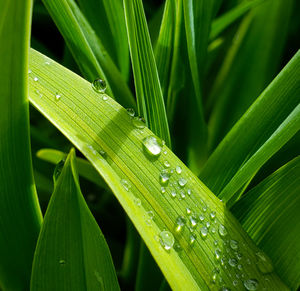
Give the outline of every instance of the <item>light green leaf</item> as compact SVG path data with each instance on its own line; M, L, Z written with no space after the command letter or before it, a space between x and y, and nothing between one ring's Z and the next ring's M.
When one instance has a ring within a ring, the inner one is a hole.
M129 69L129 51L126 33L125 21L122 0L92 0L88 1L84 0L79 0L80 7L99 38L101 39L106 51L110 54L115 64L117 64L126 81L128 79Z
M206 184L211 189L221 198L225 201L232 199L231 204L239 197L233 197L243 186L248 183L265 162L273 155L290 139L300 130L300 107L299 103L300 99L300 50L241 118L221 143L209 159L200 176ZM219 173L215 176L213 173Z
M170 146L171 142L164 101L153 51L142 2L141 0L124 0L125 15L129 45L135 82L135 85L139 114L143 116L151 129Z
M80 158L76 158L76 162L79 175L94 183L99 186L103 188L107 188L107 186L105 182L104 182L102 178L91 164L87 160ZM60 161L65 159L67 155L66 153L57 150L51 149L43 149L38 151L36 155L39 157L39 158L54 164L58 164Z
M71 290L119 290L118 282L109 249L104 238L81 193L75 163L75 152L73 148L65 161L64 169L58 168L55 174L55 187L47 209L35 252L32 271L31 286L31 291L40 290L50 291Z
M31 267L34 250L39 231L42 218L38 202L33 176L29 136L29 111L27 75L28 71L28 55L30 32L32 1L0 1L0 105L0 234L0 289L9 290L27 290L29 286Z
M90 82L98 78L106 80L108 93L117 98L117 100L125 106L135 107L135 102L131 93L124 79L106 51L102 43L93 30L90 25L81 12L74 0L53 0L42 0L49 12L64 38L72 54L83 74Z
M94 92L88 82L54 62L46 69L41 66L45 57L31 50L31 70L40 79L37 83L30 77L30 93L32 104L36 107L79 148L82 153L90 160L107 183L134 224L173 289L201 290L220 289L223 285L232 288L232 270L227 264L223 266L216 257L215 251L225 252L223 242L232 239L238 241L240 252L243 256L243 268L245 276L238 283L241 288L252 279L256 279L260 287L275 290L287 290L275 273L265 275L258 270L255 263L257 248L221 201L214 196L170 150L166 145L162 145L149 129L137 127L134 119L129 116L126 110L106 95ZM218 278L222 278L222 284L217 281L213 283L215 268L219 268ZM182 216L187 225L181 226L179 216ZM36 90L43 92L43 99L36 94ZM56 92L60 92L61 98L55 98ZM235 256L233 250L229 249L229 254ZM99 151L105 151L106 155L102 156ZM248 258L252 263L248 264Z
M300 157L298 157L288 163L271 175L250 191L232 208L233 212L242 224L244 228L251 237L270 257L273 261L277 272L285 283L293 290L297 290L300 284L300 276L299 272L300 266L300 244L296 242L300 240L300 211L300 198L299 194L300 188Z

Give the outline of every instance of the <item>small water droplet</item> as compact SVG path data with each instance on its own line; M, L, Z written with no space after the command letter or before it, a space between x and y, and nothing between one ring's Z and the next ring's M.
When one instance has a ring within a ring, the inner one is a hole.
M265 274L273 272L273 268L274 269L271 261L262 251L256 253L257 260L256 263L258 269L261 273Z
M61 95L58 93L56 93L55 96L55 100L58 101L61 99Z
M192 215L189 217L190 225L193 229L194 228L197 226L198 221L196 216L195 215Z
M137 206L141 206L141 200L139 198L135 197L134 200L134 202Z
M230 245L231 249L236 250L238 249L238 242L235 240L230 240Z
M185 199L186 196L184 192L182 191L180 191L180 195L182 199Z
M135 112L133 108L127 108L127 112L130 117L134 117L135 116Z
M183 178L180 178L178 181L178 185L183 188L185 186L187 182L187 180Z
M227 234L227 230L224 225L220 224L219 227L219 232L220 236L225 237Z
M32 73L32 70L30 69L28 69L28 74Z
M174 191L171 192L171 197L174 199L176 196L176 192Z
M33 80L36 82L39 80L38 77L34 77Z
M210 222L208 220L206 223L206 227L209 228L210 226Z
M182 216L178 216L176 220L176 225L175 230L178 232L182 231L183 228L186 223L186 219Z
M144 139L143 140L143 144L144 148L149 155L154 157L158 157L161 153L162 148L163 146L161 140L154 136L149 136Z
M217 260L219 260L221 256L221 250L218 248L216 248L215 251L215 256Z
M192 212L190 208L187 207L186 210L186 212L188 215L192 213L190 212Z
M197 238L195 234L191 234L189 238L189 242L191 246L192 245L195 243L196 239Z
M236 280L234 280L232 284L234 285L232 286L237 286L238 285L238 281Z
M180 166L176 166L175 171L176 169L177 174L181 174L182 172L182 168Z
M45 65L50 65L50 62L49 61L45 61Z
M103 80L99 78L97 79L95 79L92 83L92 88L98 93L104 93L106 89L106 84L105 80Z
M164 165L167 169L168 168L170 167L170 163L166 160L164 161Z
M164 249L168 251L173 247L175 241L173 236L172 233L166 230L164 230L159 234L160 240L160 242Z
M159 181L161 185L167 185L169 181L170 177L170 175L168 171L167 170L163 170L160 174L159 177Z
M161 192L163 195L166 191L165 187L161 187Z
M216 233L216 229L213 227L212 226L211 231L214 235Z
M255 279L249 279L247 280L246 280L243 282L244 286L247 290L257 290L258 286L258 281Z
M191 189L188 189L187 192L188 195L191 195L192 192Z
M230 258L228 261L229 265L232 267L236 267L237 265L237 260L234 258Z
M39 90L35 90L35 92L41 99L43 95L41 94Z
M237 266L239 270L242 270L243 268L241 264L240 264Z
M126 191L130 191L128 190L132 187L131 186L127 180L126 179L122 179L121 182L121 183L123 187Z
M132 122L133 126L134 126L139 129L141 129L145 128L145 120L142 118L138 117L134 117L132 120Z
M214 211L213 210L210 214L210 218L213 220L214 220L216 216L216 212Z
M173 247L176 252L181 252L182 250L182 248L179 243L175 243L174 246L175 247Z
M243 256L241 253L238 253L237 256L238 260L241 260Z
M153 219L154 218L154 214L153 211L149 210L151 211L148 211L147 213L150 219Z
M201 222L204 221L205 217L201 214L200 213L199 218Z
M62 265L64 265L66 263L65 260L61 260L63 259L59 260L59 264Z
M102 99L103 101L107 101L108 99L108 97L107 96L103 96Z
M202 238L203 238L207 237L208 233L208 231L207 227L203 226L205 227L201 227L200 230L200 231Z

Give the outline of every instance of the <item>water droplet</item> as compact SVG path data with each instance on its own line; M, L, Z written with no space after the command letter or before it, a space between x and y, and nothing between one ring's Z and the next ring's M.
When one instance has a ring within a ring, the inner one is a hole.
M205 217L201 214L200 213L199 218L201 222L204 221Z
M50 62L49 61L45 61L45 65L50 65Z
M121 183L123 187L126 191L130 191L128 190L132 187L131 186L127 180L126 179L122 179L121 182Z
M167 168L171 167L170 166L170 164L167 160L165 161L164 162L164 166Z
M186 196L184 192L182 191L180 191L180 195L182 199L185 199Z
M175 169L178 174L181 174L182 172L182 168L180 166L176 166L176 168Z
M176 196L176 192L174 191L171 192L171 197L174 199Z
M220 236L225 237L227 234L227 230L224 225L220 224L219 227L219 232Z
M229 265L232 267L236 267L237 265L237 260L234 258L230 258L228 261Z
M173 236L172 233L166 230L164 230L159 234L160 240L160 242L164 249L168 251L173 247L175 241Z
M190 208L186 208L186 212L188 215L191 214L191 209Z
M210 222L208 220L206 223L206 227L209 228L210 226Z
M145 120L142 118L138 117L134 117L132 120L132 122L133 126L134 126L139 129L141 129L145 128Z
M212 226L211 231L214 235L216 233L216 229L213 227Z
M35 92L41 99L43 96L40 92L39 90L35 90Z
M161 187L161 192L163 195L166 191L165 187Z
M234 280L232 284L235 286L239 285L238 284L238 281L236 280Z
M238 253L237 256L238 260L241 260L243 256L241 253Z
M247 290L257 290L258 285L258 281L255 279L249 279L247 280L246 280L243 282L244 286Z
M65 260L61 260L63 259L59 260L59 264L62 265L64 265L66 263Z
M182 178L181 177L178 181L178 184L180 187L184 187L186 185L187 181L186 179Z
M61 95L58 93L56 93L55 96L55 100L58 101L61 99Z
M108 99L108 97L106 96L104 96L102 97L103 101L107 101Z
M207 206L203 206L202 210L205 212L207 211Z
M135 116L135 112L133 108L127 108L127 112L130 117L134 117Z
M191 189L188 189L187 192L188 195L191 195L192 192Z
M207 227L203 226L205 227L201 227L200 230L200 231L202 238L203 238L207 237L208 233L208 231Z
M193 229L194 228L197 226L198 220L197 222L197 217L194 215L192 215L189 217L190 225Z
M210 218L213 220L214 220L216 216L216 212L214 211L213 210L210 214Z
M265 274L273 272L273 266L271 260L262 252L257 252L256 255L257 259L256 264L260 272L263 272L261 273Z
M215 248L215 256L217 260L219 260L221 256L221 251L218 247L216 250Z
M231 249L236 250L238 249L238 242L235 240L230 240L230 245Z
M151 211L148 211L147 213L150 219L153 219L154 218L154 214L153 211L149 210Z
M154 136L148 136L143 140L143 144L144 148L149 155L154 157L158 157L161 153L162 147L163 146L161 140Z
M178 232L182 231L183 228L186 223L186 219L182 216L178 216L176 220L176 226L175 230Z
M167 170L163 170L160 174L159 179L160 184L165 185L167 185L169 181L170 177L170 175L168 171Z
M191 234L189 238L189 242L191 246L192 245L195 243L196 239L197 238L195 234Z
M30 69L28 69L28 74L32 73L32 70Z
M241 264L240 264L237 266L239 270L242 270L243 268Z
M134 202L137 206L141 206L141 200L139 198L135 197L134 200Z
M34 77L33 80L36 82L39 80L38 77Z
M92 83L92 88L98 93L104 93L106 89L106 84L105 80L103 80L99 78L97 79L95 79Z

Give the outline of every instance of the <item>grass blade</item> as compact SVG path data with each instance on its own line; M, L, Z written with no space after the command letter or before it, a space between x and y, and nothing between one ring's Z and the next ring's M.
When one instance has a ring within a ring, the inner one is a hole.
M241 288L250 279L257 279L260 287L278 290L287 289L280 281L275 273L268 275L269 281L265 281L265 276L256 269L255 264L257 248L253 243L221 201L214 196L184 165L166 146L161 144L152 148L149 136L160 142L149 129L136 127L135 120L128 115L127 111L106 95L98 94L92 90L89 83L52 61L47 71L41 65L45 57L31 50L31 68L34 74L39 77L39 83L30 78L31 102L58 128L71 140L94 165L107 183L134 224L173 289L179 289L183 286L189 290L219 288L232 285L231 269L223 266L215 256L216 247L223 253L223 240L234 239L239 242L239 250L243 255L243 266L246 277L238 283ZM219 281L211 282L216 267L220 268L220 273L216 274L223 279L221 287ZM182 216L186 223L182 230L178 229L178 216ZM170 172L166 172L165 160L170 163ZM43 99L35 94L35 90L43 92ZM207 222L215 229L210 233L207 229ZM61 98L57 100L54 92L61 92ZM165 173L170 175L170 180L160 177ZM106 151L106 156L101 155L99 151ZM254 262L250 264L244 263L248 259ZM154 148L158 156L152 156ZM218 246L215 245L215 240L219 241ZM171 174L173 168L177 169ZM194 232L189 229L194 227ZM176 192L176 198L172 193Z
M252 178L264 163L288 141L300 129L300 107L299 103L300 89L299 83L300 67L300 50L254 103L228 134L211 156L203 170L201 176L206 185L226 201L230 200L239 189ZM219 173L215 176L213 173ZM247 131L247 135L243 134Z
M0 78L0 163L0 277L0 289L9 290L27 290L29 286L31 267L34 250L39 231L42 218L39 206L33 177L29 133L29 111L27 74L28 70L28 55L31 17L32 1L15 1L0 1L0 65L1 69Z
M141 0L124 0L125 17L129 44L133 69L139 114L143 116L151 129L169 145L171 145L170 135L164 102L157 69L151 43L150 37L144 12L143 5Z
M75 151L72 149L66 160L63 169L59 168L59 164L55 175L55 188L48 206L36 248L33 265L31 281L31 290L75 290L120 290L109 250L103 235L89 209L81 193L75 165Z
M300 262L297 254L300 254L300 245L294 242L299 241L300 215L299 211L300 207L299 190L300 192L300 157L298 157L288 163L271 175L250 191L235 205L232 210L243 226L252 238L271 258L278 273L282 279L292 290L297 290L300 284L300 273L299 275Z

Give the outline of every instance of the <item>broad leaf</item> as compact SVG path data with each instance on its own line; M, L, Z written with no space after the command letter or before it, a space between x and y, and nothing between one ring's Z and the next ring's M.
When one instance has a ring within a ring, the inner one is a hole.
M300 251L300 244L295 242L300 240L300 235L299 231L300 227L300 199L299 195L300 187L300 156L291 161L267 178L257 186L250 191L234 206L232 210L247 232L258 245L272 258L275 268L282 279L292 290L297 290L300 284L300 273L299 275L300 261L299 257Z
M32 1L13 1L0 1L0 90L0 234L0 288L7 290L27 290L29 286L31 267L34 250L39 231L42 218L38 202L35 185L33 179L29 135L29 111L27 75L28 71L28 56L31 16Z
M66 160L63 170L58 166L54 175L55 181L55 188L48 206L38 241L34 257L31 281L31 290L52 290L79 290L119 290L118 282L109 249L96 221L89 210L80 190L77 172L76 172L74 148L72 149Z
M232 288L232 277L238 271L231 266L242 265L243 270L237 283L238 287L254 284L266 289L282 290L286 289L275 273L262 274L255 265L257 248L221 201L214 196L198 179L149 129L145 128L123 108L105 94L97 94L88 82L54 62L46 69L40 69L45 57L31 50L31 68L34 76L38 77L38 83L30 77L30 86L31 102L58 128L68 137L93 164L109 186L132 221L173 289L178 289L183 286L189 290L208 289L225 287ZM229 247L227 252L226 246L231 239L237 241L238 253ZM41 99L35 91L44 92ZM61 98L56 98L58 91ZM241 260L238 264L238 256Z

